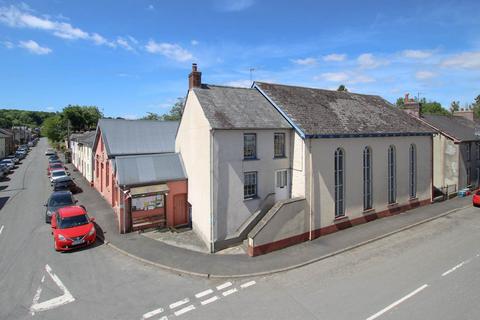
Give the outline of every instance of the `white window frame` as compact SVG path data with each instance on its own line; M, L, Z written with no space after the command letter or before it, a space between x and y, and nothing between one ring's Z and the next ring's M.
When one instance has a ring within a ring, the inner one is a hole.
M391 145L388 149L388 164L387 162L388 172L387 179L388 187L387 191L388 195L388 204L395 204L396 202L396 194L397 190L396 185L396 151L395 146Z
M285 158L286 156L286 135L285 133L277 132L278 133L274 133L274 158ZM281 151L279 152L277 154L277 151ZM276 144L279 143L278 145Z
M258 172L254 171L250 171L252 172L244 172L244 199L249 199L254 198L258 196ZM250 179L253 179L253 183L250 184ZM249 188L253 188L251 192Z
M334 197L335 203L335 218L341 217L345 215L345 151L341 148L336 148L334 155L334 189L335 199Z
M253 159L257 159L257 137L256 133L244 133L244 159L249 160ZM246 145L252 141L247 140L247 137L253 137L253 150L250 146ZM251 151L251 155L250 153Z
M285 168L284 170L278 170L275 172L276 186L278 188L284 188L287 186L288 182L288 172Z
M364 148L363 155L363 195L364 211L369 210L373 208L373 183L372 176L373 178L372 171L372 148L368 146Z
M409 154L409 194L411 199L412 199L416 198L417 190L417 151L415 143L410 145Z

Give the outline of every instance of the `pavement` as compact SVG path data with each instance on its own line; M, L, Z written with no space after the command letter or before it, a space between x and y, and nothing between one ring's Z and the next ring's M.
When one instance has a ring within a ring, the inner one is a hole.
M457 211L461 208L471 206L471 197L453 199L414 209L391 217L380 219L344 230L280 250L256 257L250 257L244 254L210 254L175 246L170 243L159 241L136 233L120 234L115 223L113 210L110 206L101 196L78 172L72 172L77 184L84 190L76 197L85 204L90 214L96 218L96 222L102 230L106 244L122 253L138 260L176 273L211 278L237 278L267 275L294 269L319 261L408 229Z

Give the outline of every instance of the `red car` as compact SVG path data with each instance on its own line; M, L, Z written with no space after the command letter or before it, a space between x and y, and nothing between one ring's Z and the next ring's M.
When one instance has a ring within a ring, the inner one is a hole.
M475 191L472 198L473 206L477 207L480 206L480 190L476 190L478 191Z
M79 247L91 245L96 242L96 232L94 224L94 217L90 218L84 208L80 206L71 206L58 209L58 211L53 214L51 221L52 233L54 237L54 247L56 251L67 251Z
M47 169L47 175L50 176L51 172L51 171L56 170L63 170L67 169L62 165L64 164L58 163L49 164L49 165Z

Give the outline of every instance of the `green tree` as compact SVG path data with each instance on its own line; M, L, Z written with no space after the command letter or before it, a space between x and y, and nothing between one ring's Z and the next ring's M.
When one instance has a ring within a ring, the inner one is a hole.
M162 115L157 114L159 113L147 112L147 115L139 119L144 120L163 120Z
M479 95L474 99L474 103L472 104L472 108L474 112L474 115L478 118L480 118L480 95Z
M450 113L445 109L444 109L440 103L435 101L429 101L427 102L426 98L422 98L420 101L421 109L421 114L426 114L449 115Z
M349 92L348 91L348 90L345 85L341 84L337 89L337 91Z
M98 121L103 115L96 106L87 106L73 105L69 105L62 110L62 115L65 119L70 121L71 131L86 131L92 129L96 127Z
M152 112L148 112L147 115L139 119L146 120L170 121L179 121L181 118L183 113L183 109L184 99L182 98L177 98L177 100L168 113L161 115L157 113Z
M50 141L54 142L58 142L63 140L67 133L67 128L65 118L64 119L60 113L54 116L46 119L43 124L41 131L42 135L47 137Z
M405 98L401 97L397 99L396 104L397 107L403 107L405 103L404 104L404 99Z
M457 111L459 111L460 107L460 102L458 101L452 101L450 107L450 112L453 113Z

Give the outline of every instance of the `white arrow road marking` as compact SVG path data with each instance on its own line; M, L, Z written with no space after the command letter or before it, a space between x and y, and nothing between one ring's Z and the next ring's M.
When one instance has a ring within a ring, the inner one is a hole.
M45 266L45 270L55 283L62 291L64 295L39 303L38 302L42 291L41 284L39 287L33 299L30 309L31 314L34 315L36 312L49 310L69 303L75 301L75 299L69 291L61 281L56 274L53 273L51 268L48 264ZM43 276L41 282L42 284L45 280L45 276Z

